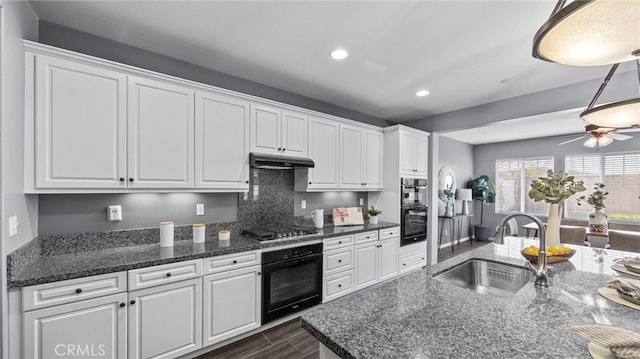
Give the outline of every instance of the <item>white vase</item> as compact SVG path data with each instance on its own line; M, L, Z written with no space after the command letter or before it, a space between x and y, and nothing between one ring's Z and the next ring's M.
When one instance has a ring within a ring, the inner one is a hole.
M558 204L550 204L545 234L546 246L556 245L560 245L560 229L561 213L562 207Z
M592 232L607 232L608 228L608 218L606 214L602 212L600 208L596 208L594 213L589 214L589 227Z
M378 222L378 216L376 216L370 215L369 218L369 223L372 224L377 224Z
M445 207L445 211L444 216L447 217L454 217L455 212L454 208L454 204L450 202L447 202Z

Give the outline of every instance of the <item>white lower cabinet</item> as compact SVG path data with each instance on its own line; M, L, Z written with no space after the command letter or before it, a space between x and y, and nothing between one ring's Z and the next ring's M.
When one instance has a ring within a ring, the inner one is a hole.
M203 327L203 346L211 345L253 329L261 327L261 265L255 265L239 269L203 276L203 316L204 320Z
M360 289L371 285L383 280L389 279L398 275L398 257L399 237L391 237L393 238L374 240L374 241L356 245L354 253L355 259L355 289Z
M200 277L183 281L135 291L129 293L129 336L129 346L128 359L157 358L173 358L193 351L202 347L202 282Z
M126 306L127 298L126 292L102 297L30 311L23 314L23 331L24 339L23 354L24 358L49 358L64 357L83 358L94 357L118 359L126 357L127 339L127 310Z
M403 273L418 269L423 267L427 265L426 258L426 242L420 242L401 247L400 250L399 257L400 265L399 269L400 273Z

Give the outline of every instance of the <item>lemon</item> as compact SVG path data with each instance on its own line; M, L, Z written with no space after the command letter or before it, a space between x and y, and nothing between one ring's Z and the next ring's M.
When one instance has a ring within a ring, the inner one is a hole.
M530 246L525 248L524 248L522 252L525 254L535 256L537 256L539 251L537 246Z
M561 247L563 255L564 254L566 254L571 253L572 249L568 247L563 247L565 246Z
M549 247L547 247L547 252L551 254L552 255L559 255L564 253L563 248L558 245L553 245Z

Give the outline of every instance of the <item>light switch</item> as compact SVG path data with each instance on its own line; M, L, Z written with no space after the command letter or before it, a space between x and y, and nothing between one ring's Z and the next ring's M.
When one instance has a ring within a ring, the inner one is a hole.
M18 225L17 216L11 216L9 219L9 236L12 237L16 235L18 231Z

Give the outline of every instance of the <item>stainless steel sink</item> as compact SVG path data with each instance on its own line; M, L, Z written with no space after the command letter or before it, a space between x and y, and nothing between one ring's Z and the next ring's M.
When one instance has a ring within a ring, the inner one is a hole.
M486 294L501 297L509 297L516 293L532 279L533 273L525 267L518 267L506 264L475 259L463 263L444 272L434 277L437 280L452 284L456 286L474 291L478 293Z

